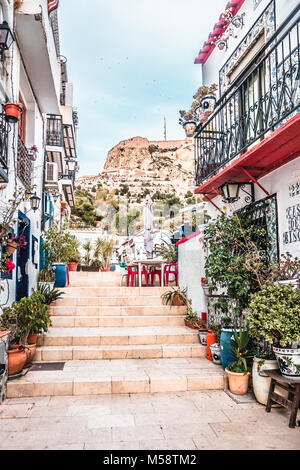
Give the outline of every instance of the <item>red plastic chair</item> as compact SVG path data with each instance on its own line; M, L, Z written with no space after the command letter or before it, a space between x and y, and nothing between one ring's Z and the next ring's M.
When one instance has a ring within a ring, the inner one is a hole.
M167 265L166 265L164 270L165 284L167 287L169 284L169 280L170 276L174 276L176 284L177 286L178 284L178 263L171 263Z
M149 274L152 287L154 284L156 274L157 275L159 276L160 286L161 284L161 269L158 269L158 268L154 266L150 268Z
M128 288L130 283L132 288L134 285L135 276L138 275L138 266L128 266L127 286ZM145 266L143 266L141 274L145 276L146 285L148 288L148 272Z

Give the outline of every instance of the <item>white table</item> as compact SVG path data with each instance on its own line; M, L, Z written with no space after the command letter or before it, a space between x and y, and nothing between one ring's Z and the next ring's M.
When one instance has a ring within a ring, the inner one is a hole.
M142 266L157 266L161 268L161 287L164 287L164 271L165 265L169 263L165 260L161 260L149 259L147 260L136 260L132 262L133 265L137 265L138 267L138 286L141 287L142 285Z

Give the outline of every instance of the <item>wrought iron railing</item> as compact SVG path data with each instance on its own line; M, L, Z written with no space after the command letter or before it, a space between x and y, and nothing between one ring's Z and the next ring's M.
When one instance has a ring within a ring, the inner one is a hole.
M19 178L22 182L26 188L31 188L32 184L33 162L31 160L29 156L28 151L20 136L18 138L18 157L17 170L17 174Z
M9 126L5 119L5 115L4 113L0 113L0 182L7 182L8 180L8 140Z
M46 142L47 146L54 146L63 147L64 144L63 133L62 116L58 115L48 115L47 118Z
M231 86L218 102L214 113L205 124L197 127L195 135L196 185L199 186L240 154L246 152L252 144L264 138L269 131L276 129L294 114L300 106L300 7L298 7L292 18L288 19L250 62L243 74L244 78L240 76L236 78Z
M237 214L250 218L252 224L263 231L257 231L256 239L254 240L260 251L261 258L268 264L275 265L279 260L279 245L278 222L278 215L277 198L275 194L248 205L239 210Z

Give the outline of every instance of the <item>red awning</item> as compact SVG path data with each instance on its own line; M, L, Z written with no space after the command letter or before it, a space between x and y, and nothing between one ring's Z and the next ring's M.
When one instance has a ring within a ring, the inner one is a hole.
M238 157L216 175L212 177L195 190L195 194L204 194L209 195L211 199L221 193L218 188L227 181L240 182L245 182L249 180L242 169L245 168L255 179L259 179L280 167L300 156L300 112L290 119L273 132L262 141L255 145L245 153Z
M209 35L208 40L204 43L203 47L199 52L198 56L195 60L194 64L204 64L207 60L216 46L215 47L215 42L218 38L222 36L227 29L230 23L226 23L222 18L222 14L221 14L217 23L215 24L214 29ZM231 1L227 3L225 9L231 9L233 16L237 14L243 4L245 0L234 0L236 1Z

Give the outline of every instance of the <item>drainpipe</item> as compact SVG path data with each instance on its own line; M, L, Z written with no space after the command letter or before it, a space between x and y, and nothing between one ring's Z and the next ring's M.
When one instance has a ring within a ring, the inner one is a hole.
M12 14L10 10L11 10L10 6L8 2L8 0L0 0L0 3L2 7L3 11L4 20L8 23L11 28L12 25Z

